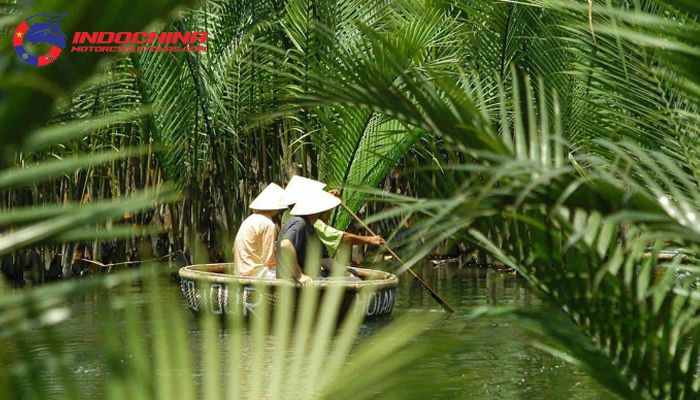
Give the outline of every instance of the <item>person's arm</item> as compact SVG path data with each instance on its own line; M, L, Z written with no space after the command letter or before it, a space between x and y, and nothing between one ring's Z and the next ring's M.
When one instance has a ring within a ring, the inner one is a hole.
M343 235L340 242L352 245L356 244L361 245L365 245L380 246L385 244L385 240L380 236L367 236L357 235L347 232L343 232ZM340 190L336 189L333 189L328 192L339 199L340 197Z
M301 268L298 263L296 251L292 242L287 239L283 239L280 244L281 257L283 261L281 264L285 266L289 266L289 271L293 279L305 286L309 285L312 281L312 279L303 273Z
M353 244L379 246L385 244L385 240L380 236L367 236L357 235L347 232L343 232L342 242L348 244Z

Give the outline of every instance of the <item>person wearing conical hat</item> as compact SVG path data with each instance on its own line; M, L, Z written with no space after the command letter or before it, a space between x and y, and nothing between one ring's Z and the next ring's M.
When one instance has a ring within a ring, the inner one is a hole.
M352 245L356 244L361 245L382 246L386 241L380 236L369 236L359 235L344 231L339 230L327 224L324 218L320 218L315 221L314 226L317 236L324 246L323 251L322 258L332 257L336 254L339 247L343 244ZM282 225L291 217L290 211L297 202L298 199L304 197L305 194L317 190L322 190L326 187L325 183L311 179L294 175L285 188L284 202L289 206L282 216ZM340 193L336 190L331 190L329 193L337 197Z
M276 278L276 247L277 227L272 219L279 211L287 207L283 200L284 189L274 183L270 183L254 200L249 207L253 212L242 223L237 233L234 244L235 269L238 275L249 277Z
M295 199L296 203L290 211L291 216L282 226L278 239L278 261L277 276L281 278L291 278L304 285L310 284L313 279L305 272L307 249L314 242L320 242L314 228L314 223L319 220L322 214L340 205L340 199L318 188L313 189L309 188L303 194Z
M299 176L294 174L287 184L284 189L283 201L287 204L288 207L283 214L281 221L283 225L291 216L290 211L299 198L309 191L322 190L327 186L325 183L315 180Z

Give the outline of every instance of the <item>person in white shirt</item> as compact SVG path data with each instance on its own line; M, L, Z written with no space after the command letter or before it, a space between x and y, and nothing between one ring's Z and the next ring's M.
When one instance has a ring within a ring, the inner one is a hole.
M276 251L277 227L272 219L279 211L288 208L283 199L284 189L274 183L270 183L255 199L249 207L253 212L242 223L237 233L234 244L235 274L247 277L270 278L276 278Z

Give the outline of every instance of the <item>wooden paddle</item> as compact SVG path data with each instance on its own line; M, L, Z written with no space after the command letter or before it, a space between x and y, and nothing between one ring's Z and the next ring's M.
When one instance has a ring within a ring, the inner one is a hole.
M454 313L454 309L443 299L439 295L435 290L434 290L420 277L410 268L406 269L417 281L420 285L424 287L435 300L443 307L446 312L450 313ZM377 236L375 232L367 225L347 206L341 202L341 206L365 229L373 236ZM398 261L403 264L403 261L388 245L384 244L386 250Z

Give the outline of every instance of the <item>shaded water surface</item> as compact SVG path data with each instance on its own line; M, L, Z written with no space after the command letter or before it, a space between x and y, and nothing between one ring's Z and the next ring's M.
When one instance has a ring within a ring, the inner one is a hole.
M584 373L564 362L532 347L533 335L508 319L487 317L476 320L467 319L467 314L476 307L486 305L502 305L534 308L545 307L527 288L525 282L512 274L484 269L461 268L456 265L436 267L427 262L420 271L423 276L457 311L454 315L440 319L413 342L413 346L426 345L431 350L399 374L403 384L393 387L391 393L378 393L376 398L422 399L606 399L614 397ZM99 293L76 302L73 316L66 322L54 328L62 339L62 347L77 366L74 371L78 378L79 391L86 398L94 399L103 397L105 374L104 362L91 356L91 350L100 346L100 331L94 319L97 312ZM394 312L395 316L417 313L440 312L440 306L407 275L401 281L397 294L397 302ZM372 341L381 329L387 325L387 321L366 322L361 329L360 342ZM30 335L25 351L31 352L32 356L43 357L48 353L39 337L32 341ZM190 326L195 354L201 342L201 330L193 320ZM59 387L52 387L53 377L47 375L46 380L53 393L47 393L48 398L58 397ZM170 282L163 282L160 289L178 292L179 286ZM131 290L146 301L142 287L134 285ZM227 340L225 330L220 339ZM144 326L144 332L151 331ZM18 349L4 349L11 352Z
M527 308L544 308L545 304L528 289L525 281L511 273L487 269L461 268L455 265L444 267L433 267L429 264L423 267L422 275L456 310L454 315L441 320L416 339L416 344L424 344L433 349L427 356L418 360L405 373L410 385L400 386L394 390L402 398L465 399L615 399L613 395L581 370L531 346L535 336L508 318L483 317L476 320L467 317L470 311L479 306L515 306ZM440 306L408 276L401 280L396 314L423 312L427 309L439 312ZM561 320L566 320L562 313Z

